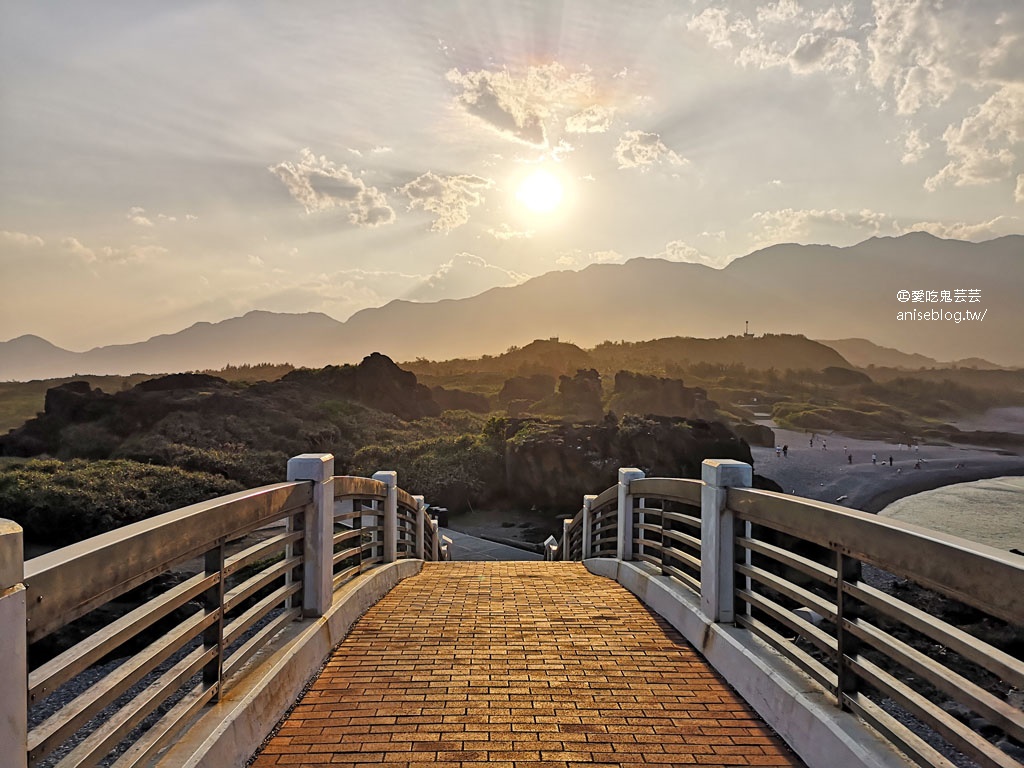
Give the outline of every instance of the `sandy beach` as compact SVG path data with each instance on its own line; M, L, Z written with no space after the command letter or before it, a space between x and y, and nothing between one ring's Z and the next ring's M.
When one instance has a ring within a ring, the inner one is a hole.
M775 481L788 493L870 512L878 512L893 501L906 496L952 484L1005 476L1024 475L1024 456L1005 450L962 445L922 445L917 448L882 441L853 439L837 434L818 434L810 446L811 435L800 432L775 429L777 445L789 445L788 457L777 457L774 448L752 447L755 472Z

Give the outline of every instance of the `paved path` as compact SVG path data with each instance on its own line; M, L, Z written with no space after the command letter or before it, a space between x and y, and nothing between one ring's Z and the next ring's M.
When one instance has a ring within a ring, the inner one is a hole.
M676 631L615 582L590 574L578 563L458 562L425 564L421 574L400 583L353 627L321 674L256 759L254 766L302 765L483 766L540 766L743 765L802 765Z
M442 528L440 532L452 540L450 547L451 559L457 561L543 561L543 555L515 547L471 536L454 530Z

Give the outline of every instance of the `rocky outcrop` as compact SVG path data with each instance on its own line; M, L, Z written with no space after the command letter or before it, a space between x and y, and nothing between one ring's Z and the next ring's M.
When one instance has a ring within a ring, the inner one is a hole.
M713 418L717 405L708 400L705 389L686 387L681 379L663 378L620 370L615 377L615 389L608 408L616 414L652 414L662 416L676 416L690 418Z
M553 376L545 374L537 374L529 376L519 376L507 379L498 395L498 402L507 407L514 402L525 402L531 404L537 402L554 394L556 381Z
M625 417L619 422L609 418L600 424L574 425L533 420L511 421L507 428L505 466L509 500L513 504L533 505L567 511L579 508L584 494L599 492L617 482L617 470L621 467L639 467L649 476L699 477L701 462L707 458L730 458L752 463L749 446L721 423L668 417Z
M170 444L201 450L215 449L237 454L241 450L268 450L285 453L325 450L339 451L344 438L324 418L321 403L350 401L409 420L442 412L430 390L383 355L373 354L359 365L294 371L281 380L247 387L236 387L219 378L200 374L178 374L148 380L127 391L107 394L81 380L48 389L43 413L0 439L0 455L31 456L46 454L63 458L132 458L136 460L185 465L179 449L169 450ZM239 473L224 470L233 477Z
M388 357L379 353L372 353L356 366L330 366L317 370L296 370L283 377L281 381L288 384L296 384L330 393L334 397L354 400L374 409L390 413L407 420L437 415L442 411L426 386L418 383L415 374L400 368Z
M767 426L749 423L736 424L732 427L733 431L741 438L751 445L766 447L772 447L776 445L775 440L774 431Z

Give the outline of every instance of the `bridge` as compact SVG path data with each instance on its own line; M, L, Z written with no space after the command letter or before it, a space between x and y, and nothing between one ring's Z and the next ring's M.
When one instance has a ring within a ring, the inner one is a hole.
M448 545L423 499L400 489L394 471L363 478L335 475L330 454L307 454L288 461L287 481L196 504L24 561L21 529L0 520L0 753L4 766L239 766L394 763L400 765L620 765L995 766L1024 766L1024 648L1024 558L925 529L816 501L751 488L751 466L729 460L705 460L701 480L649 478L637 469L621 468L617 484L584 500L542 562L450 562Z

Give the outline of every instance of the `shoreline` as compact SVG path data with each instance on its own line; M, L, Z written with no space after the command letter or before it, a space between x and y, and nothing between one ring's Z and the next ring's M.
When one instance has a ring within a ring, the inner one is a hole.
M895 501L928 491L954 485L1006 476L1024 476L1024 457L1022 457L1020 465L1015 467L1002 465L990 467L984 466L949 470L949 474L941 476L935 475L909 476L906 483L895 487L887 488L876 493L860 506L856 507L862 511L877 514Z
M789 446L788 456L778 457L774 448L751 447L756 473L777 483L786 493L876 514L894 501L922 492L952 485L1004 476L1024 476L1024 434L1015 452L962 444L922 445L915 449L879 440L861 440L837 434L816 435L812 448L809 434L775 428L776 443Z

